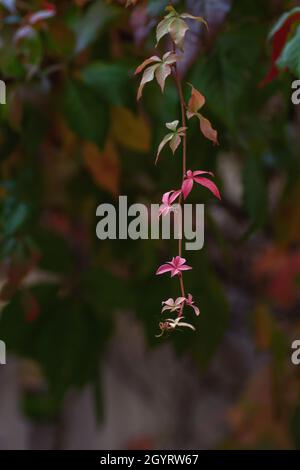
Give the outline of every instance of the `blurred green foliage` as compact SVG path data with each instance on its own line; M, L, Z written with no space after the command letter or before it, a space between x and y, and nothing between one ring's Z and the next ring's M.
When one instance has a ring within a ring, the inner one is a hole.
M169 79L164 96L155 84L147 86L142 107L135 102L137 82L133 74L136 65L153 53L154 29L147 25L157 23L167 2L155 0L144 2L133 13L119 2L99 0L55 2L57 15L31 26L30 32L20 39L16 39L17 30L28 25L28 14L43 9L42 2L33 0L24 6L17 1L8 8L1 1L0 60L1 78L7 83L7 105L1 107L0 146L1 170L0 202L1 254L4 285L1 299L8 302L0 318L0 336L13 352L38 361L48 381L50 397L59 405L69 387L93 383L97 386L106 349L113 335L117 317L127 310L134 310L150 346L159 347L161 342L156 339L161 300L175 295L173 284L168 280L155 278L154 273L160 261L169 258L172 248L169 243L148 241L100 241L96 239L96 206L103 202L115 202L117 194L127 194L130 202L159 202L162 193L171 188L180 177L179 159L165 152L158 168L153 165L156 148L165 131L164 123L178 118L179 104L174 83ZM291 113L290 95L290 78L287 73L263 89L258 86L267 70L269 55L266 40L273 21L282 11L284 4L276 7L268 0L234 1L227 16L218 24L213 24L209 36L199 33L196 53L191 49L192 61L184 70L184 81L193 83L206 97L206 111L219 132L221 147L217 149L203 139L191 123L188 146L189 167L214 170L222 187L222 175L218 170L218 156L220 151L237 155L242 165L243 204L240 210L250 232L265 228L270 222L268 202L268 179L275 171L284 177L283 197L291 183L296 184L299 170L295 149L288 125ZM192 255L193 273L187 274L187 281L202 312L197 322L197 332L174 335L168 338L179 354L189 352L201 371L205 368L221 343L229 324L229 308L224 289L227 274L218 275L206 249ZM281 64L299 76L298 30L282 55ZM207 232L213 244L229 247L220 227L207 218ZM25 277L36 268L49 274L36 284L22 284ZM280 96L280 112L268 111L271 102ZM215 204L204 190L194 197L210 204ZM40 406L29 403L27 409L35 416L39 414ZM182 1L177 8L187 8L198 2ZM227 257L221 254L221 262L227 265Z

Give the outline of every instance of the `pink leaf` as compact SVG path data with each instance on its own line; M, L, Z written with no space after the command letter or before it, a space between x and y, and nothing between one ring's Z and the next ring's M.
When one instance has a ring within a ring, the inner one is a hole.
M195 305L193 300L193 296L190 294L188 294L188 297L184 300L186 301L186 305L187 305L193 308L194 311L197 316L199 316L200 312L199 308L196 306Z
M170 195L174 192L172 191L174 190L170 191L166 193L163 194L162 201L165 205L169 205L170 201Z
M156 274L156 275L160 275L173 270L172 266L169 264L165 264L161 266L157 269Z
M197 316L201 315L200 314L200 311L198 307L194 305L191 305L192 309L193 308L196 315Z
M206 174L212 176L213 178L214 174L212 172L200 170L197 170L193 172L193 176L198 176Z
M181 189L185 200L187 198L191 191L193 187L193 179L189 178L187 179L185 179L182 184L182 188Z
M171 298L167 299L168 300L162 302L162 305L166 304L165 305L173 307L174 305L174 299L172 298Z
M156 273L157 275L162 274L171 271L171 277L178 276L180 276L182 271L184 271L192 269L193 268L185 264L186 260L185 259L180 257L181 256L176 256L176 257L172 259L172 261L159 267Z
M195 177L194 180L194 181L210 190L214 195L216 197L221 200L220 192L219 191L216 185L210 180L206 178L199 177Z
M184 266L180 266L179 270L182 271L190 270L193 268L187 265L182 265Z
M138 74L142 72L144 68L151 64L151 63L156 62L160 62L160 58L157 56L153 56L147 59L139 66L137 68L135 71L135 74Z
M174 193L170 196L169 200L170 204L173 204L176 199L180 196L181 192L181 190L177 190L177 191L172 192L174 191L171 192Z
M186 263L186 259L179 256L176 256L173 260L174 264L177 266L181 266L185 264Z

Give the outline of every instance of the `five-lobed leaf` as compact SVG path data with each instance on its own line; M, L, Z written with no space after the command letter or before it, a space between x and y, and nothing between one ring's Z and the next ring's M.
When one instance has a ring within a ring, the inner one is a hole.
M189 29L189 27L185 20L185 19L189 19L194 20L201 22L207 26L207 22L201 17L197 17L192 15L188 13L184 13L180 14L175 10L173 6L168 6L165 10L169 12L157 26L156 35L157 42L156 47L160 41L166 34L170 34L171 37L176 46L182 49L185 36L186 33Z
M139 100L142 96L143 89L146 83L147 83L151 82L154 78L154 74L157 69L159 66L160 65L156 64L146 69L144 73L138 89L137 99Z
M177 59L177 55L171 52L167 52L161 59L157 56L153 56L146 60L136 69L135 74L138 74L144 71L140 84L137 95L138 100L141 98L145 84L151 82L155 77L163 93L166 79L172 72L172 64L176 63Z
M198 170L194 171L188 170L183 181L181 189L184 199L188 197L192 190L195 183L199 184L204 187L208 188L219 200L221 197L219 190L214 182L207 178L206 176L214 177L213 173L203 170Z
M174 121L169 123L166 123L166 127L172 131L164 137L160 144L158 148L155 164L158 162L158 159L162 150L165 146L168 143L174 155L181 142L181 136L182 138L185 134L187 128L185 127L181 127L177 129L179 123L178 119Z
M143 71L145 67L146 67L152 63L156 62L160 62L161 59L157 56L152 56L144 61L140 66L138 66L135 72L135 74L138 74Z

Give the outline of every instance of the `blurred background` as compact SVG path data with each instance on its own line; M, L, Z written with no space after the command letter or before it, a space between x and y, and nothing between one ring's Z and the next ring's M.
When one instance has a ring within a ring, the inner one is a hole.
M1 294L0 337L7 345L7 364L0 366L0 449L126 449L251 448L271 449L300 448L300 369L291 364L291 343L300 337L299 301L300 297L300 194L299 149L300 108L291 103L291 82L300 76L299 2L280 0L190 0L173 2L177 9L205 17L209 24L208 32L198 23L187 33L185 60L179 65L183 83L192 82L206 97L205 113L219 133L220 147L215 147L200 135L197 124L190 121L188 137L188 167L214 170L223 198L220 204L203 188L194 192L192 201L206 203L205 248L187 255L194 270L186 275L187 284L201 310L196 333L186 331L156 339L162 299L177 296L177 283L154 275L157 266L172 256L176 246L170 241L99 241L96 237L96 207L103 202L117 203L119 194L127 195L130 203L160 203L161 195L180 181L180 156L165 150L157 167L153 166L157 147L165 133L165 124L179 117L179 104L173 79L168 79L164 96L155 83L146 86L141 104L136 102L138 80L134 75L135 67L155 52L155 28L168 2L163 0L140 0L126 9L124 1L86 0L61 0L56 2L0 0L0 78L6 83L6 104L0 104L0 220ZM160 46L160 53L170 47L167 38Z

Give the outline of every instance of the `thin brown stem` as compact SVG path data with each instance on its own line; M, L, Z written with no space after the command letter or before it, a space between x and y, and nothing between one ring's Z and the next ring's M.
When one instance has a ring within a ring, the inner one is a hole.
M182 85L179 75L176 63L174 67L175 73L175 78L179 96L181 111L181 113L182 127L186 127L186 109L185 102L183 94ZM186 130L184 133L183 140L183 145L182 166L182 172L183 170L182 179L183 182L186 172L187 140Z
M182 127L186 127L186 109L185 102L183 94L182 85L178 71L177 65L175 62L174 67L174 75L178 93L180 103L181 111L181 115ZM187 148L187 140L186 129L183 136L183 142L182 165L182 181L183 183L186 173ZM182 251L183 253L182 244L182 238L180 238L178 246L179 256L182 257ZM182 194L179 200L179 204L182 204ZM176 49L174 45L174 52L176 52Z
M181 80L178 71L177 65L175 62L174 67L174 75L180 103L181 111L181 115L182 127L186 128L186 107L184 98ZM187 149L187 139L186 130L184 131L183 140L182 165L182 181L183 183L186 173ZM178 244L178 255L182 258L183 250L183 235L184 231L182 225L182 235L179 239ZM180 275L179 278L181 293L182 297L185 297L185 291L183 279L182 275ZM183 314L184 304L183 303L179 313L180 318ZM182 207L183 203L182 193L179 200L179 203ZM174 53L176 53L176 47L174 43L173 48ZM182 223L183 226L183 220Z
M181 292L182 297L186 297L184 285L183 279L182 275L179 275L179 279ZM184 304L183 303L180 309L180 311L178 315L180 317L184 316L183 315Z

